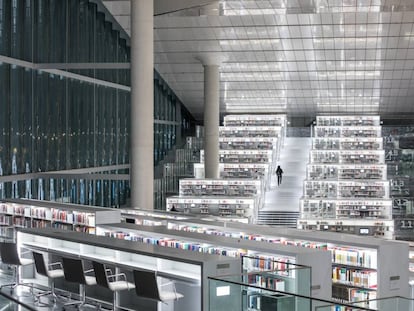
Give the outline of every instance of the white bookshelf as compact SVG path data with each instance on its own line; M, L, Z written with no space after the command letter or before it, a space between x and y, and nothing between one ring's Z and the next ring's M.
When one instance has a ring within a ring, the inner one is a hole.
M219 163L219 172L220 178L227 179L255 179L262 180L265 188L269 187L270 177L270 169L268 163ZM194 174L195 178L202 179L204 178L204 163L195 163L194 166Z
M360 164L356 165L352 164L307 164L307 180L366 180L387 180L387 164Z
M278 138L282 137L282 127L278 126L219 126L219 137L241 137L245 138L260 137L265 137Z
M207 234L195 231L177 230L170 227L158 227L139 226L131 224L110 224L97 227L97 233L100 235L112 236L123 239L127 239L150 244L155 244L169 248L177 248L186 250L190 252L203 253L210 253L221 254L221 256L241 258L243 256L256 257L259 261L253 262L248 266L244 266L245 272L251 272L261 270L266 270L261 264L265 262L278 262L271 267L278 269L282 269L286 268L291 264L304 265L312 268L312 284L310 289L314 297L329 299L330 295L331 285L330 253L326 251L317 249L305 248L298 248L293 246L276 244L261 243L256 241L241 239L236 240L232 237L221 235ZM295 272L292 270L288 272L293 276ZM296 286L301 286L299 279Z
M258 200L256 196L250 197L224 196L171 196L166 199L166 207L169 212L174 206L174 209L185 214L197 214L206 216L211 215L216 215L224 217L232 217L236 216L252 220L257 204Z
M286 127L287 120L285 115L280 114L272 115L267 115L245 114L236 114L234 115L228 115L224 116L223 121L224 126L277 126Z
M392 222L392 202L390 198L390 184L387 178L387 169L383 147L379 116L318 116L315 128L315 135L312 139L312 148L307 169L307 177L304 183L304 190L300 205L301 215L298 221L298 228L322 230L328 230L358 234L374 235L392 239L394 235L394 226Z
M246 225L235 223L225 223L192 220L188 221L184 220L180 221L168 220L168 227L173 230L196 232L209 235L230 237L236 239L255 241L260 244L265 243L289 245L299 247L325 249L331 251L331 261L332 269L331 274L333 281L333 297L344 302L370 295L370 299L396 296L409 297L408 275L407 271L409 267L408 261L409 257L408 243L339 233L333 235L331 232L302 230L253 225ZM354 271L358 271L376 276L375 286L372 282L369 286L360 286L359 282L354 283L348 280L345 284L339 284L337 277L333 273L337 267ZM349 221L348 225L368 225L361 220L356 222ZM343 293L351 294L346 298L339 295ZM341 221L345 225L346 221Z
M300 201L302 214L301 219L318 219L318 221L321 219L346 219L357 220L362 218L370 220L372 219L379 220L384 219L389 220L389 216L392 212L392 200L385 200L367 199L359 200L355 199L345 200L331 199L333 200L305 199Z
M383 149L383 141L382 137L360 137L356 138L336 137L325 137L321 138L317 137L312 139L312 149L319 150L379 150Z
M382 136L381 130L381 126L325 126L321 126L317 125L315 128L315 137L318 138L326 137L333 138L348 138L352 137L357 138L380 137Z
M313 230L351 234L363 236L370 236L391 239L393 235L394 221L377 217L369 218L353 217L339 219L337 218L330 218L326 217L320 220L318 220L313 217L307 218L305 217L298 220L298 229Z
M277 155L273 150L219 150L219 161L223 163L271 163L276 161Z
M316 180L304 181L304 199L309 198L334 198L351 200L352 199L389 199L389 181L377 180L321 180L323 181Z
M311 150L310 155L310 162L313 164L353 164L357 165L364 164L385 164L385 157L384 150Z
M317 116L316 119L317 124L323 126L380 126L380 117L376 115L356 116L344 116Z
M186 195L194 196L215 195L238 196L251 196L262 195L264 192L263 184L261 180L245 179L206 179L189 178L185 179L180 179L179 184L180 196L188 196Z
M76 231L82 231L90 233L94 233L96 224L108 223L116 221L120 221L121 214L119 210L115 209L103 208L80 205L61 203L49 201L18 199L5 199L0 202L0 216L8 223L8 227L12 229L8 233L8 238L13 238L13 232L15 228L43 228L50 227Z
M219 137L219 150L254 150L252 149L260 150L273 150L277 152L278 142L278 138L270 137L253 137L249 138L239 137Z

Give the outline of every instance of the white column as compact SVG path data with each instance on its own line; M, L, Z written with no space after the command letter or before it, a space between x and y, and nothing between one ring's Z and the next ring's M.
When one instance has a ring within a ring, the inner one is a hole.
M219 93L219 65L204 65L204 152L205 174L205 178L219 178Z
M144 209L154 209L153 196L154 170L153 152L154 150L153 133L153 121L154 101L153 90L154 48L153 24L154 6L153 0L131 0L131 113L130 164L131 200L131 207L136 207Z

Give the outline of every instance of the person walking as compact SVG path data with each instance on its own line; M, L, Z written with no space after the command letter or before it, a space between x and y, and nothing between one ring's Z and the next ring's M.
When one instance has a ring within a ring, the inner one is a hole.
M276 170L277 179L278 185L279 187L282 182L282 177L283 171L280 166L279 164Z

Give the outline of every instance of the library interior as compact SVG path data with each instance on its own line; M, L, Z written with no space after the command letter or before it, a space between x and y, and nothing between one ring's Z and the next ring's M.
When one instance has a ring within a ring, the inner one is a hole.
M142 311L414 311L414 1L407 0L0 0L0 215L0 309L26 311L91 310Z

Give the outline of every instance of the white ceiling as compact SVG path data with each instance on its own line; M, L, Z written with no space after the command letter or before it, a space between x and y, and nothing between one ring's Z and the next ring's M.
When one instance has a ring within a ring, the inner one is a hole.
M230 0L221 2L221 16L198 16L196 9L155 16L154 48L156 68L196 118L202 118L203 106L203 67L196 57L201 53L213 53L221 56L224 60L220 67L221 109L222 113L249 112L282 112L292 116L312 116L322 113L372 113L384 115L405 115L414 114L414 0L407 0ZM109 10L129 33L129 1L103 1Z

